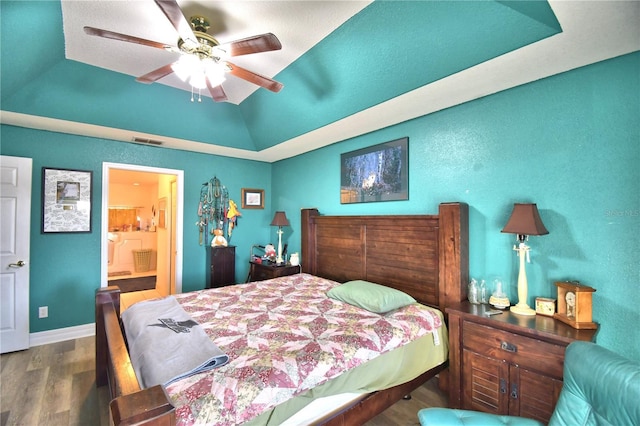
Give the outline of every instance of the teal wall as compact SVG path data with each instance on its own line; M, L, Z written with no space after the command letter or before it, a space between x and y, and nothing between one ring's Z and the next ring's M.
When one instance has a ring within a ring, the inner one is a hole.
M102 161L185 169L185 201L183 290L200 289L204 282L204 249L198 245L195 223L200 185L215 175L228 187L232 198L239 200L241 187L266 189L265 210L245 210L231 241L238 246L236 279L243 282L251 244L277 240L269 224L273 210L286 210L292 225L283 236L293 252L300 249L299 209L317 206L324 214L360 214L435 213L439 202L460 200L470 205L470 272L473 277L488 279L500 275L509 285L510 296L515 299L516 257L512 250L513 236L500 233L515 202L536 202L550 235L531 238L531 263L527 267L530 286L530 304L535 296L554 296L556 280L576 279L597 289L594 295L594 319L601 324L598 343L635 359L640 359L639 312L640 254L634 242L640 228L640 119L640 52L535 82L270 165L262 163L5 126L1 126L1 154L30 157L34 159L31 231L31 333L93 322L93 294L100 284L100 227ZM410 139L410 201L344 205L339 202L339 159L341 153L405 136ZM93 170L93 233L87 234L40 235L41 173L42 166ZM50 318L37 319L37 306L49 305Z
M299 209L305 207L318 207L323 214L358 214L435 213L439 202L462 201L470 205L470 276L490 282L499 275L507 285L512 302L516 299L517 257L512 248L514 236L500 232L509 217L514 202L535 202L550 234L531 238L531 263L527 265L530 306L536 296L556 296L555 281L577 280L596 289L593 299L594 320L601 324L597 343L636 359L640 359L640 333L636 326L640 321L640 253L636 241L640 224L640 52L548 78L273 164L273 200L274 208L286 210L293 224L285 236L294 251L299 250ZM339 154L405 136L409 136L409 201L341 205L339 198Z
M108 162L141 165L184 170L184 193L183 292L204 288L205 282L205 248L198 243L197 210L201 185L216 175L228 189L230 198L241 206L241 187L264 188L269 195L271 187L271 164L264 163L125 143L21 128L3 125L0 129L1 154L33 158L30 272L30 329L32 333L94 322L94 293L100 286L102 183L102 162ZM41 167L66 168L93 171L92 194L92 232L88 234L41 234ZM264 243L269 236L272 214L270 200L266 198L265 210L243 210L231 239L231 244L236 246L236 280L243 283L248 273L248 261L251 244ZM38 319L38 306L49 306L49 318Z

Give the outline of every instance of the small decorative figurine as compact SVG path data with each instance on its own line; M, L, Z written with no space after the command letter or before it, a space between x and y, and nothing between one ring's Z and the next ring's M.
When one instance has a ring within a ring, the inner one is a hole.
M276 252L275 247L271 244L267 244L265 247L265 258L273 262L275 262L276 256Z
M221 229L216 229L212 231L215 236L212 241L211 246L214 247L220 246L225 247L228 245L227 241L223 235L223 230Z
M230 240L232 233L234 227L237 226L237 217L242 216L238 209L236 204L233 200L229 200L229 208L227 213L228 225L228 230L227 234Z

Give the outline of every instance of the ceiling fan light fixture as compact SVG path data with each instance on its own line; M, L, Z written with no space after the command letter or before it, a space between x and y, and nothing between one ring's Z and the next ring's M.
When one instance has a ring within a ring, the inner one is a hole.
M205 73L209 82L212 87L216 87L222 84L225 80L225 68L221 64L213 62L208 62L205 67Z
M193 71L198 65L199 59L192 55L181 55L180 59L176 62L171 65L171 67L174 72L182 81L187 82L189 79Z
M202 90L207 88L207 78L212 87L220 86L225 80L225 66L212 60L202 60L193 55L186 54L181 56L179 60L170 66L174 72L182 81L187 82L192 86L192 89L198 89Z
M276 93L282 89L283 85L269 78L238 66L227 61L228 58L250 54L280 50L283 46L274 34L266 33L221 44L207 32L211 24L203 16L193 16L188 22L176 0L155 0L156 4L174 28L178 34L177 46L172 46L162 43L112 31L85 26L84 30L87 35L138 44L182 54L179 60L172 64L167 64L136 78L138 82L146 84L154 83L172 73L176 74L182 81L191 85L192 97L193 102L195 89L198 88L198 101L201 101L200 90L207 89L216 103L229 100L221 84L225 81L226 73Z

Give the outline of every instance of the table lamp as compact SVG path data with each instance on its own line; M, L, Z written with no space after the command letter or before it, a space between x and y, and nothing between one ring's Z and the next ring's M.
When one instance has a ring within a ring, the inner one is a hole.
M276 211L276 212L270 226L278 226L278 247L276 260L276 264L280 264L284 263L282 255L282 239L281 237L283 232L282 229L283 226L290 226L289 220L288 220L284 211Z
M530 262L529 255L530 248L525 243L528 239L528 235L545 235L549 233L545 227L540 217L536 204L523 204L515 203L512 214L504 228L501 232L516 234L519 245L512 248L517 252L519 257L518 294L518 303L510 308L512 312L522 315L535 315L535 311L527 304L528 286L525 268L525 255L528 263Z

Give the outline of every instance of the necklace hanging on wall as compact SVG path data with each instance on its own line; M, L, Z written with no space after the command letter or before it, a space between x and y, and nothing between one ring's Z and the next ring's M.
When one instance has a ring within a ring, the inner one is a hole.
M199 220L196 223L199 229L199 244L209 246L209 235L214 233L214 230L220 229L224 232L227 219L225 213L228 208L228 192L225 186L222 185L219 179L215 175L212 179L202 184L198 209L198 216Z

